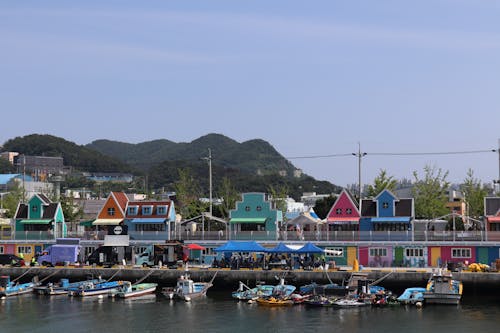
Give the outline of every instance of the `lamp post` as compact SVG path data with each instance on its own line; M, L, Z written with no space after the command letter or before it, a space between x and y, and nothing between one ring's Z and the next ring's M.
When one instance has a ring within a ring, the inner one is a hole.
M208 162L209 168L209 213L211 217L212 215L212 159L211 150L212 149L208 148L208 157L204 157L201 159L209 161Z
M366 156L368 154L366 153L362 153L361 150L360 146L360 142L358 142L358 152L356 153L352 153L352 155L358 157L358 185L359 195L359 199L361 202L362 193L361 174L361 165L362 157Z

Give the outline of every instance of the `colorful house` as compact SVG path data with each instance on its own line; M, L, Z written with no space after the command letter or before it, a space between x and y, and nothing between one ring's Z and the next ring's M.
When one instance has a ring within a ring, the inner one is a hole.
M114 231L115 227L123 224L125 217L126 208L129 200L125 193L121 192L111 192L108 196L103 206L98 214L96 219L92 223L93 226L97 226L98 230L107 230L111 234L116 234ZM126 234L126 230L122 229L119 234L124 233ZM120 230L117 227L116 230Z
M173 201L167 200L169 201L132 201L128 202L124 223L128 228L129 234L136 239L155 239L170 240L171 233L174 229L175 217L176 217L174 205Z
M412 221L414 217L414 198L402 199L398 199L390 190L386 189L373 199L363 199L361 202L361 215L359 228L360 232L360 239L367 240L411 240Z
M235 209L230 211L230 231L233 239L239 236L243 238L249 238L248 233L253 234L255 238L259 235L264 239L273 239L277 238L279 229L283 222L283 213L279 210L273 209L272 204L264 193L244 193L242 196L242 201L237 201Z
M485 197L484 202L484 211L485 221L487 236L489 241L496 241L500 240L500 197Z
M359 224L360 214L358 209L357 204L348 191L344 189L338 197L327 215L327 222L330 230L339 231L348 231L359 230Z
M15 231L16 239L49 239L62 237L66 237L67 233L67 229L61 205L62 204L53 202L43 194L34 194L27 203L19 203L15 216Z

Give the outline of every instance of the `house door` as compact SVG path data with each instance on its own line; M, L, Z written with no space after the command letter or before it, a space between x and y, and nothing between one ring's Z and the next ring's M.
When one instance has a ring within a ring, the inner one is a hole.
M404 258L404 248L400 247L396 247L394 253L394 266L403 266Z
M478 263L487 264L489 265L489 257L488 248L483 247L479 247L478 249L477 247L477 261Z
M431 252L430 265L433 267L440 267L442 263L441 256L441 248L439 247L431 247Z
M347 247L347 265L353 265L354 261L354 259L357 259L357 248L355 247Z

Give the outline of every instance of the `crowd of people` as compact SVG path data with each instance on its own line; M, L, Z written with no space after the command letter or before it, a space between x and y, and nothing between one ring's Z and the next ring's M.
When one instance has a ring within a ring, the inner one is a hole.
M233 253L230 257L224 256L219 259L215 258L212 263L212 268L229 268L233 270L237 270L243 268L253 269L255 268L270 269L274 268L289 269L289 270L296 269L312 270L316 268L325 267L326 264L324 255L320 256L296 255L275 254L265 255L266 254L257 255L238 253Z

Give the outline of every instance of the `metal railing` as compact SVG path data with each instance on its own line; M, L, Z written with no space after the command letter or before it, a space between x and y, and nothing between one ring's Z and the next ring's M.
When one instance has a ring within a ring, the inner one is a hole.
M299 234L293 231L244 231L227 233L226 231L185 231L159 232L133 231L129 233L131 240L158 240L177 239L191 241L204 241L246 240L265 241L296 241L327 242L353 242L366 241L375 242L380 241L453 242L467 242L500 241L500 231L486 231L482 230L472 231L361 231L337 231L303 232ZM17 231L10 233L10 237L3 236L2 240L39 241L47 241L56 240L54 234L44 231ZM104 240L107 231L86 231L84 232L69 232L64 237L78 238L85 240Z

